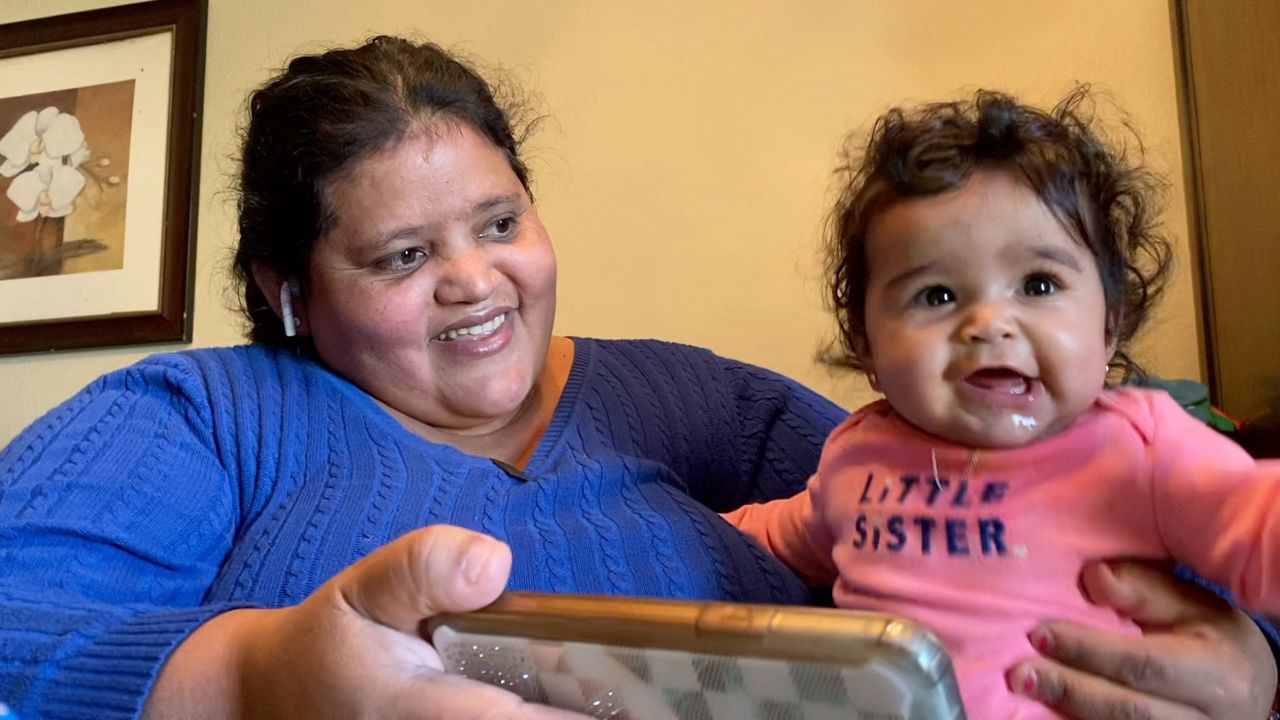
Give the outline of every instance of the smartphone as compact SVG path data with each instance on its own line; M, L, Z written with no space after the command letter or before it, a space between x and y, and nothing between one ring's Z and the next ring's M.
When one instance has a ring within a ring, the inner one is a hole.
M483 610L432 617L425 627L447 670L510 690L527 700L572 710L591 717L627 720L959 720L965 717L950 659L934 634L911 620L890 615L838 609L563 594L508 592Z

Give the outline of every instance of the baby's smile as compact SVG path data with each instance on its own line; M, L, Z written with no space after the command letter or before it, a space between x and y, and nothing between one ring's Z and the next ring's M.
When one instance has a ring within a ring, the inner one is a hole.
M1010 395L1025 395L1031 392L1031 385L1034 380L1011 368L997 367L995 368L985 368L972 373L965 378L965 382L980 389L996 393Z
M981 368L964 376L960 391L971 400L998 409L1024 409L1035 402L1041 393L1042 384L1039 378L1030 376L1007 366Z

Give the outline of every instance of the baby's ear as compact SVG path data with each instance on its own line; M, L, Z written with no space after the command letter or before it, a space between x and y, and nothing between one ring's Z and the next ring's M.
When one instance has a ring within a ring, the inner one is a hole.
M883 391L880 384L877 373L875 371L873 367L867 367L865 373L868 383L872 390L883 395Z
M865 337L858 337L853 340L852 344L854 353L863 368L865 374L872 389L877 392L881 392L879 381L876 372L868 341Z
M1121 326L1122 317L1122 310L1116 309L1107 311L1105 334L1108 358L1113 357L1117 351L1119 342L1118 331Z

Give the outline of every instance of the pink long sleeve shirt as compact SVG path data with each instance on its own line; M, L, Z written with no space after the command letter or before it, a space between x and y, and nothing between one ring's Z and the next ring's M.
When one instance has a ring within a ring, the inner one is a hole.
M1045 718L1055 714L1008 691L1003 673L1018 660L1034 654L1025 635L1042 619L1059 618L1136 633L1134 626L1086 602L1077 584L1082 565L1090 559L1124 557L1174 559L1233 592L1243 606L1269 614L1280 611L1280 463L1254 461L1235 444L1196 421L1163 392L1124 388L1104 391L1094 406L1064 432L1019 449L982 450L970 474L971 450L931 436L909 425L883 400L862 408L833 431L806 491L792 498L742 508L725 516L814 585L834 584L835 603L842 607L877 610L913 617L935 630L952 656L970 718ZM937 455L938 479L934 479L931 450Z

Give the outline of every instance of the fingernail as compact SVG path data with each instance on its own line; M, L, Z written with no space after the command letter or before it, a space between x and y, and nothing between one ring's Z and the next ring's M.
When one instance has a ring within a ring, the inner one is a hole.
M1028 669L1021 683L1022 694L1028 697L1035 697L1037 694L1038 679L1034 670Z
M466 549L460 562L460 566L464 579L470 584L475 584L480 580L492 555L492 548L488 542L482 541L471 542L471 546Z
M1038 689L1038 679L1033 668L1021 666L1011 671L1007 678L1009 689L1016 694L1026 697L1036 698Z
M1052 638L1049 632L1043 628L1034 628L1028 635L1028 639L1037 652L1043 655L1047 656L1052 652L1053 644Z

